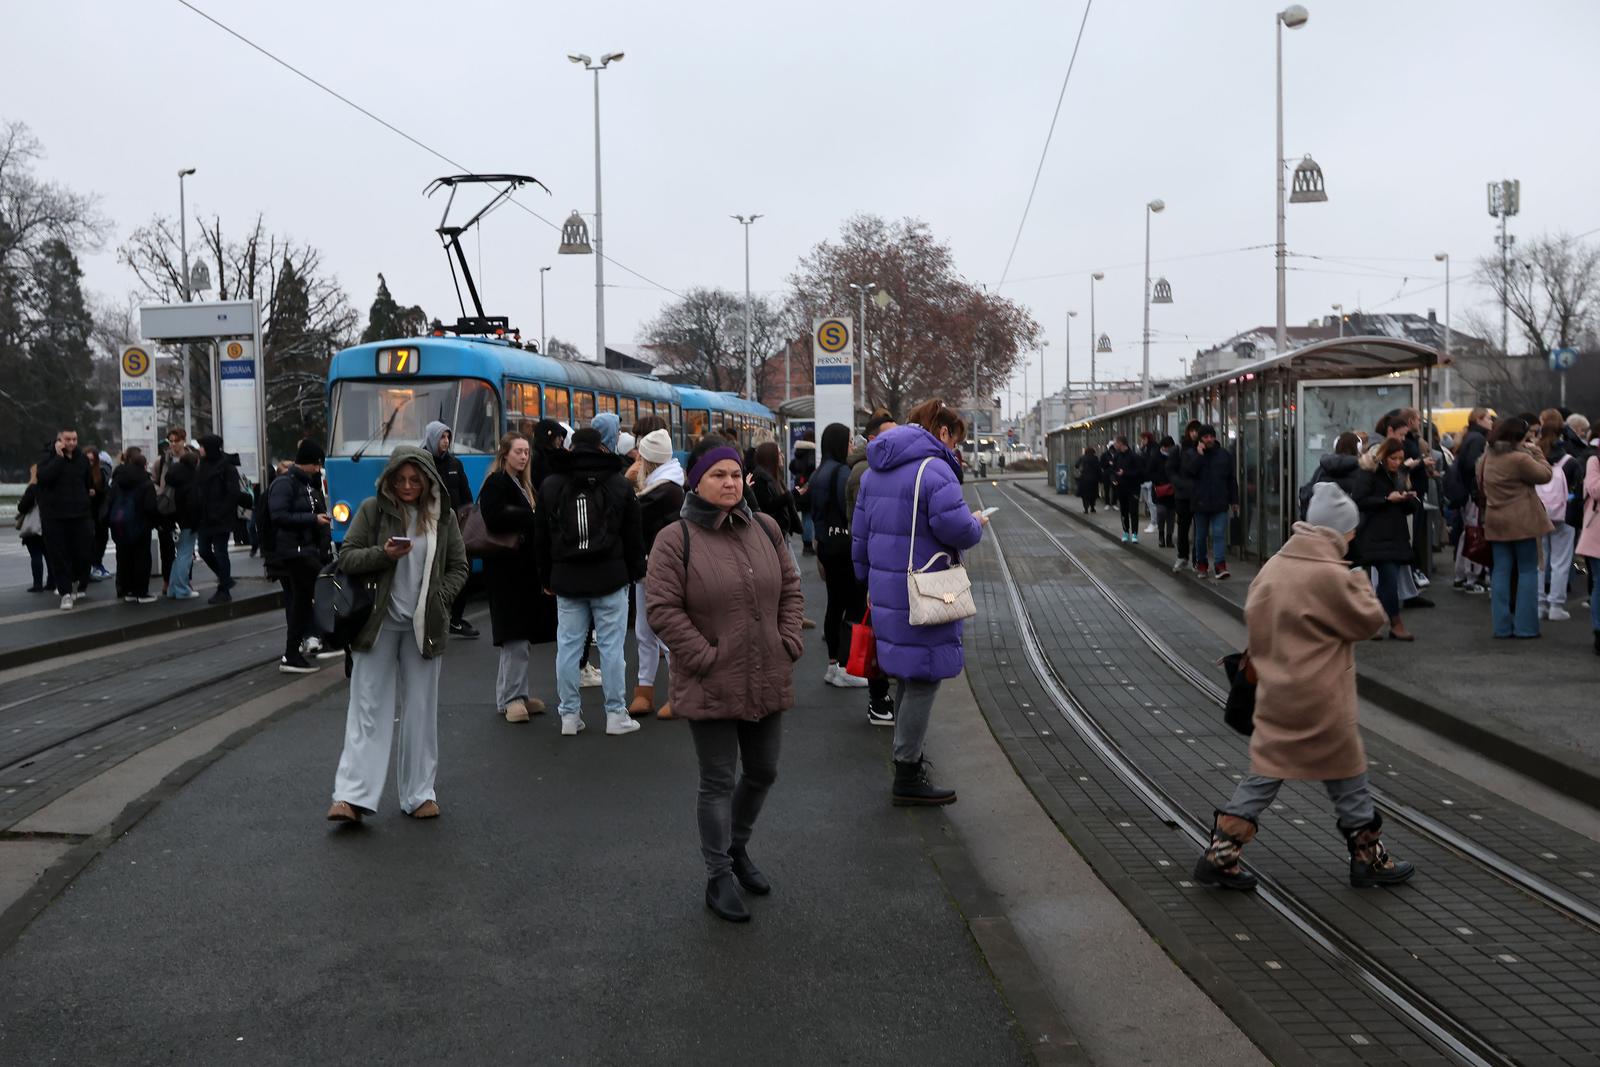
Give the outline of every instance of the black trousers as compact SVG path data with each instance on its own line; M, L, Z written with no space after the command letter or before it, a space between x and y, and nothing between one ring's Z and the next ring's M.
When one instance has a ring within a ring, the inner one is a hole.
M176 554L176 542L178 534L176 523L166 523L157 527L156 536L160 555L161 575L164 583L169 579Z
M766 795L775 780L781 746L782 712L755 722L743 720L691 720L690 727L700 770L697 816L708 879L731 871L731 851L743 850L749 840ZM735 775L742 760L743 775Z
M149 541L147 537L138 539L130 543L120 543L115 546L116 573L115 578L116 595L120 597L132 596L139 597L148 596L152 568Z
M1177 533L1177 554L1180 559L1193 560L1191 548L1191 529L1193 518L1192 501L1178 496L1175 501Z
M278 578L282 589L286 626L285 655L296 656L304 638L315 632L312 611L315 582L320 569L315 561L306 560L284 564Z
M218 529L203 529L198 531L199 553L202 559L217 577L219 591L228 591L234 583L231 577L231 562L229 556L229 550L232 533L227 527Z
M1140 501L1139 487L1136 485L1130 490L1126 488L1118 488L1118 499L1122 530L1126 533L1138 533Z
M73 591L74 582L79 591L86 591L89 583L89 571L94 544L95 530L93 519L86 517L75 519L51 519L42 517L41 522L49 568L55 581L57 594L65 595Z
M849 549L836 554L827 550L820 541L818 547L818 560L823 568L827 597L823 623L823 633L830 660L842 662L848 658L849 644L849 629L843 623L857 600L858 583L855 578Z

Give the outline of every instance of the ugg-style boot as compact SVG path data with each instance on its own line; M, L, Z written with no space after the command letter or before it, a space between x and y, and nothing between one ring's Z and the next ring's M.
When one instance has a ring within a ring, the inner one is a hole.
M627 710L630 716L647 715L654 711L654 685L637 685L631 704Z
M1238 890L1254 890L1258 883L1257 877L1238 865L1242 848L1256 836L1258 826L1253 820L1216 811L1214 815L1214 824L1210 844L1195 866L1193 876L1200 884Z
M1357 888L1399 885L1409 880L1415 872L1412 863L1395 859L1389 855L1381 839L1382 813L1376 813L1370 823L1355 830L1343 830L1350 855L1350 884Z

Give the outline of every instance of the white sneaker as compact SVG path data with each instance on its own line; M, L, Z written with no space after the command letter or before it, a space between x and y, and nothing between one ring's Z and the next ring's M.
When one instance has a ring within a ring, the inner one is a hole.
M835 664L831 666L832 676L827 680L829 684L839 687L856 688L866 687L869 683L867 679L849 674L842 666Z
M1549 618L1550 608L1544 603L1542 602L1538 604L1538 618L1542 620Z
M70 593L63 595L60 604L60 610L70 610L74 607L75 600L74 596Z
M1145 527L1143 532L1146 533L1156 532L1156 525L1152 522Z
M88 595L87 591L79 591L72 594L74 600L79 601L87 599Z
M300 649L302 655L308 656L313 656L321 651L322 645L320 638L315 636L308 636L301 642Z
M126 595L121 598L124 603L137 603L138 598L136 596Z
M148 594L144 596L134 598L136 603L142 605L152 604L158 602L158 597Z
M561 715L561 736L575 736L587 727L580 715Z
M839 668L837 663L830 663L825 671L824 682L828 685L837 685L836 678Z
M641 724L625 712L607 712L606 734L612 736L618 736L635 732L641 728Z
M1425 589L1431 585L1431 580L1419 569L1413 568L1412 573L1415 584L1421 589Z
M579 685L584 688L600 687L603 683L602 674L599 668L590 664L583 667L580 672Z
M1192 565L1189 560L1181 558L1175 561L1172 568L1173 573L1181 573L1186 569L1192 569Z
M1551 621L1565 621L1571 618L1570 613L1565 610L1561 605L1553 604L1548 607L1548 619Z

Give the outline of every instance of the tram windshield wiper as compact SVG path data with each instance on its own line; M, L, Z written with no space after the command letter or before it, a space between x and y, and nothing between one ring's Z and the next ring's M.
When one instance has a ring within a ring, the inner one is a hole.
M359 462L368 448L374 443L374 438L378 438L377 443L381 446L386 440L399 413L414 398L408 395L399 402L380 428L359 447L352 456L352 462Z

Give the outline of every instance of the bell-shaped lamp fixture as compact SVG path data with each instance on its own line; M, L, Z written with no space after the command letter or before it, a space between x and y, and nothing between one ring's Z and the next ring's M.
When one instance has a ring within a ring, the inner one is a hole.
M1170 284L1163 276L1155 280L1152 289L1151 304L1169 304L1174 303Z
M592 254L593 250L590 244L587 224L575 208L561 227L561 243L558 248L558 254Z
M191 292L205 292L211 290L212 286L211 280L207 266L203 261L198 261L193 264L190 273L190 283L189 287Z
M1324 176L1320 167L1308 153L1295 168L1292 179L1292 191L1289 199L1290 203L1324 202L1328 199L1325 189Z
M1096 352L1102 354L1108 354L1113 352L1112 344L1108 334L1102 333L1096 342L1095 347Z

